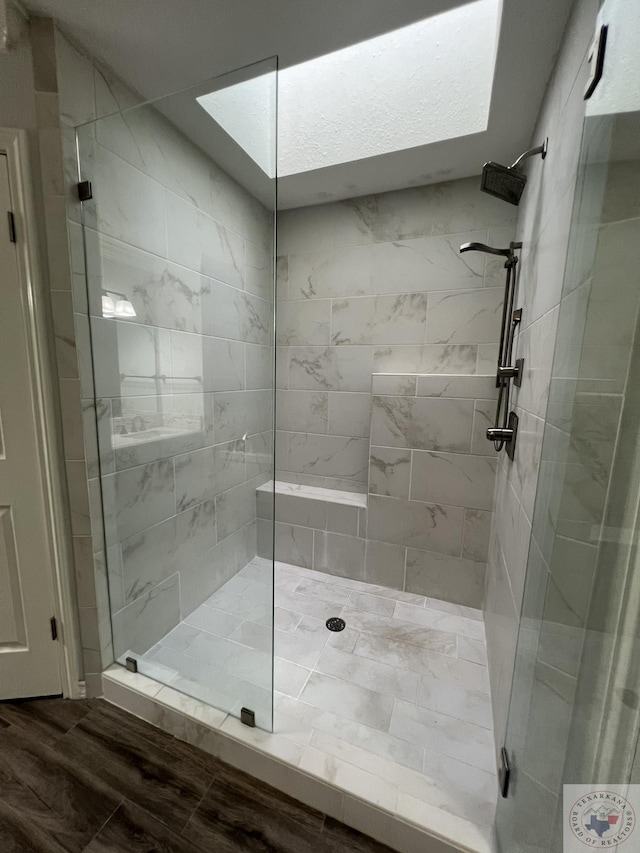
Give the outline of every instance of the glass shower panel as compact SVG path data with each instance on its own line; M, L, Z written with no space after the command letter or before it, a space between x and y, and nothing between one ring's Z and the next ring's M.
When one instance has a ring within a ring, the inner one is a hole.
M506 739L513 774L507 798L499 801L496 823L500 851L511 853L561 853L568 817L563 808L563 785L610 786L638 782L637 743L640 720L640 569L637 544L640 531L640 324L640 112L626 106L609 109L589 103L583 130L581 155L550 390ZM623 6L609 2L605 7L615 50L622 27L617 12ZM582 827L587 847L618 847ZM605 82L610 94L612 75ZM615 52L606 62L616 63Z
M272 729L273 681L273 525L257 520L256 497L273 502L274 317L276 173L276 63L274 58L170 96L142 104L126 86L97 79L97 100L108 114L76 129L87 281L87 292L104 532L115 661L238 717L243 707L254 713L257 726Z

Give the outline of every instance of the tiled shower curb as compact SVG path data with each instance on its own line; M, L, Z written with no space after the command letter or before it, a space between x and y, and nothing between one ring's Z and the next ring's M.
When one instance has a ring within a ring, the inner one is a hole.
M402 853L492 853L493 846L483 838L467 839L447 838L431 829L426 823L422 827L404 820L400 816L376 807L374 803L308 773L288 762L287 745L291 743L288 739L242 725L237 719L140 674L130 672L118 665L114 665L102 674L104 699L160 728L164 731L209 753L302 802L339 820Z

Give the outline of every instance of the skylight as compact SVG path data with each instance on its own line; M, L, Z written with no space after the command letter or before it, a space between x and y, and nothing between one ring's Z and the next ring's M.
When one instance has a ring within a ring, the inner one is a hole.
M487 128L499 22L500 0L477 0L444 13L281 71L278 80L278 175L291 175L482 132ZM270 74L197 98L201 105L271 178L274 174L274 107Z

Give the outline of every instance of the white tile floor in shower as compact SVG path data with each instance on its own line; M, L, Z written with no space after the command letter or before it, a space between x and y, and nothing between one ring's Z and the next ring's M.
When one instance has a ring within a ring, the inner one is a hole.
M449 838L488 838L493 819L497 786L494 768L494 748L483 622L478 610L283 564L276 564L275 651L275 732L281 739L277 751L304 770L338 785ZM211 704L237 713L242 705L255 709L258 724L268 722L270 698L271 563L256 558L139 660L139 671ZM341 616L348 626L341 633L331 633L324 623L331 616Z

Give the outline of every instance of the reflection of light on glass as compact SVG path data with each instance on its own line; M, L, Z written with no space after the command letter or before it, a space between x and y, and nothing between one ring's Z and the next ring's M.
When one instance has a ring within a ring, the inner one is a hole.
M103 317L108 318L112 318L127 319L136 317L136 312L134 307L124 294L113 291L103 291L101 300ZM114 303L113 296L119 297Z
M115 309L115 316L121 318L128 318L135 317L136 315L135 309L130 301L125 299L121 299L116 302Z
M107 294L103 293L102 298L102 313L103 317L110 318L115 316L115 305L113 299Z

